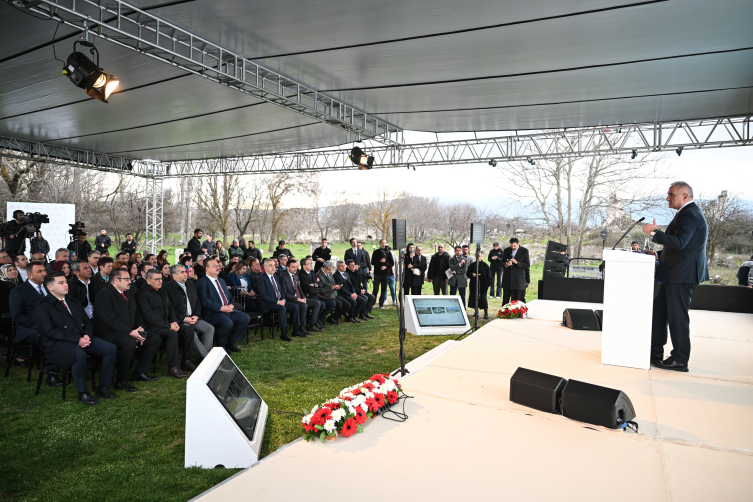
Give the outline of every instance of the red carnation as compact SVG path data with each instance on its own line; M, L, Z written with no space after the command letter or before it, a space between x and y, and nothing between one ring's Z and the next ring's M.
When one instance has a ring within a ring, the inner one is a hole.
M378 381L380 385L384 384L385 383L385 379L383 375L379 374L376 374L371 376L370 380L374 381Z
M378 408L382 408L385 404L385 398L384 394L380 393L374 393L374 397L377 403L378 407Z
M364 384L363 387L370 391L371 391L374 389L374 385L372 383L368 382Z
M517 309L513 309L511 313L514 315L517 315L518 314L518 310Z
M307 424L303 422L302 421L302 425L304 429L307 433L310 432L312 432L316 430L313 423L311 424Z
M345 420L345 421L340 432L345 438L347 438L354 434L357 430L357 426L356 422L353 418L349 418Z
M348 401L351 401L352 399L351 397L347 396L340 396L340 399Z
M355 388L357 389L354 389L350 392L354 395L358 395L362 393L361 392L360 388Z
M326 403L322 405L322 406L327 408L331 410L335 410L340 408L340 403L338 402L336 403Z
M327 408L321 408L314 413L311 419L311 425L324 425L324 423L332 418L331 410Z
M374 412L378 411L379 407L377 401L374 396L366 399L365 404L367 405L368 409Z
M389 403L390 404L394 404L398 401L399 397L397 393L393 391L389 391L387 394L387 399Z
M365 423L367 416L366 414L360 406L356 407L355 419L356 423L360 425Z
M503 315L507 315L509 314L509 310L507 309L505 309L503 313Z

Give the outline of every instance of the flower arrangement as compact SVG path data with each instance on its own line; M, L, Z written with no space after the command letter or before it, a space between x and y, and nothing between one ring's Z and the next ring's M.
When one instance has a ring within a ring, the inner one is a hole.
M323 443L327 439L333 439L340 435L347 438L357 432L363 432L362 426L368 418L373 418L381 412L398 402L401 388L397 379L392 378L386 374L375 374L368 380L342 390L337 398L328 401L320 406L316 405L311 411L302 418L302 426L305 432L304 438L307 442L317 436Z
M513 301L503 306L497 313L497 317L501 319L508 319L523 318L527 314L528 308L524 302L518 301Z

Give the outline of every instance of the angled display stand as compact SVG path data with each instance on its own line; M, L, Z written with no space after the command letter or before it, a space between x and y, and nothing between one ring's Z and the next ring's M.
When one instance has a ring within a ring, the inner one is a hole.
M463 334L470 330L470 323L465 309L459 296L427 295L407 295L405 299L405 313L406 331L415 335L442 335Z

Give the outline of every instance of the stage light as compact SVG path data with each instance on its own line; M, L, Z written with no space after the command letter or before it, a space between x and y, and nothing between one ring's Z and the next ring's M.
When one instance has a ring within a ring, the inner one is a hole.
M493 167L496 167L497 164L495 160L493 159L491 159L488 164L489 165Z
M528 157L527 160L530 163L528 164L534 165L536 164L534 160L532 158Z
M676 149L676 153L679 157L681 155L684 147L682 146L681 146Z
M108 103L107 99L118 85L119 81L116 77L103 71L99 66L99 53L93 43L84 41L76 41L74 44L74 52L68 56L67 61L62 71L74 85L85 90L86 94L95 99ZM97 53L97 63L92 62L89 58L82 53L75 50L78 43L90 48L90 54Z
M356 146L351 151L350 155L350 159L353 164L357 165L359 170L367 170L373 167L374 160L374 156L367 156L360 148Z
M416 170L415 166L412 166L414 173Z
M635 159L637 156L638 155L637 150L632 150L632 152L631 159Z

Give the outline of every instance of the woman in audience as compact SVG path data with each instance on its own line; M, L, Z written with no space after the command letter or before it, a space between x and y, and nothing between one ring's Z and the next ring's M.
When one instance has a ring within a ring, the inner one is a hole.
M129 264L130 263L124 260L115 260L117 261L113 262L112 270L119 268L128 268Z
M165 250L161 250L158 255L157 258L157 265L160 266L165 262L167 261L168 252Z
M248 274L248 267L246 262L240 259L233 267L232 271L228 275L228 285L232 287L242 287L247 292L252 291L250 278Z
M170 268L171 266L169 262L165 261L159 266L163 279L163 286L172 279L172 276L170 272Z
M223 267L227 266L228 255L225 249L224 242L222 241L217 241L215 245L215 253L218 257L221 262Z
M187 278L195 283L197 280L197 278L194 271L193 266L189 266L191 267L186 267Z
M142 261L142 257L141 253L136 252L131 256L130 260L138 265L140 265Z
M239 260L243 258L244 250L240 248L238 239L234 239L231 245L228 249L228 256L230 260L234 256L238 256Z
M53 263L53 271L58 271L63 270L66 280L70 279L71 275L71 268L69 263L64 261L57 261Z
M11 316L9 308L9 296L12 289L20 283L17 268L12 264L7 264L0 266L0 333L5 338L10 338L11 334Z
M128 269L131 282L135 282L137 275L138 277L138 264L134 262L129 262Z
M76 252L72 251L69 254L69 264L72 263L77 262L77 256Z

